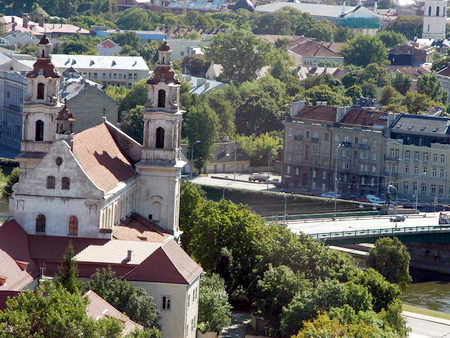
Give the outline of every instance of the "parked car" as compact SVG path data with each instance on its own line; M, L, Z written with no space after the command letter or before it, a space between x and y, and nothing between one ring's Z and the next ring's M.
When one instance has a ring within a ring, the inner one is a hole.
M369 202L379 204L385 204L386 202L386 201L374 195L369 194L365 196L367 197L366 198Z
M395 216L391 216L390 219L391 222L404 222L406 218L405 217L404 215L393 215Z
M323 193L319 196L329 198L334 198L335 194L334 196L334 192L326 192L324 193ZM341 194L337 193L336 194L336 198L340 198L341 196Z

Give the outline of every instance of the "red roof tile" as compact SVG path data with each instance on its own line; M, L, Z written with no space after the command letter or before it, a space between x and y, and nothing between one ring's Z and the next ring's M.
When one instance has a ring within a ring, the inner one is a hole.
M337 108L332 106L305 106L294 118L294 119L314 121L321 122L330 122L334 123L336 120L336 116Z
M375 125L379 125L386 126L387 124L387 113L383 112L376 111L372 111L361 109L353 109L348 112L340 122L340 124L346 125L357 126L362 126L371 127Z
M74 155L79 162L81 166L93 182L97 186L105 192L112 190L120 183L129 179L136 175L134 168L124 152L120 149L104 122L98 125L78 133L74 136L73 149Z
M147 241L156 242L163 242L171 236L167 232L155 224L146 219L140 215L135 213L129 217L113 228L112 238L120 240Z
M143 327L133 321L110 304L94 292L94 291L90 290L85 294L89 298L89 303L87 307L87 312L88 316L95 320L99 320L109 316L118 320L125 325L121 335L126 335L130 333L136 329L142 329Z
M35 78L39 75L43 75L46 78L58 78L61 76L60 75L57 71L49 58L38 58L36 62L33 65L33 70L29 72L26 76L29 78Z
M340 58L339 51L345 44L343 43L332 43L317 41L303 37L288 44L288 49L292 52L305 57L333 57Z
M12 257L6 252L0 249L0 276L2 276L2 282L0 286L0 290L20 290L25 287L29 284L34 280L32 274L22 269Z
M117 46L117 44L113 41L109 39L108 39L106 40L105 40L98 45L99 48L113 48Z

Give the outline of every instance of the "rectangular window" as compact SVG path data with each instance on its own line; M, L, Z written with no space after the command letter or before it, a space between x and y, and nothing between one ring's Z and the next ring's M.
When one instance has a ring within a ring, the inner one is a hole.
M433 154L433 161L436 162L438 161L438 155L437 154Z
M316 170L313 170L312 175L313 178L316 178Z
M413 182L413 191L416 192L417 190L417 182Z
M410 151L405 151L405 158L410 159Z
M414 167L414 174L416 174L417 176L418 172L418 167L416 167L418 166Z
M162 296L162 309L165 310L170 310L171 306L171 297L169 296Z
M404 191L408 191L409 189L409 187L408 182L404 182L403 187Z
M431 193L434 194L436 193L436 185L431 185Z
M396 149L395 152L395 158L399 158L399 149Z
M440 169L440 178L444 178L445 176L445 174L444 169Z
M420 154L419 156L419 152L415 152L414 154L414 158L415 160L419 160Z
M375 164L373 167L372 165L372 173L375 173L377 168L376 168Z
M326 171L323 171L322 174L322 179L325 180L326 178Z
M329 133L325 133L324 137L325 141L329 141Z
M405 173L408 174L409 172L409 166L405 166Z
M358 137L355 137L354 139L354 143L357 144L358 144L358 140L359 142Z
M299 176L299 169L297 166L295 169L295 175L298 176Z
M291 171L291 166L287 166L286 169L287 176L288 175L290 175Z
M445 162L445 155L441 155L440 158L440 162L443 163Z
M427 173L427 167L424 167L423 170L423 174L426 175L427 175L428 171Z
M439 186L438 191L439 195L442 195L443 194L443 190L444 190L443 186Z
M327 186L323 183L322 182L321 187L322 191L325 191L326 187Z
M371 178L371 186L374 186L375 184L375 178Z
M432 176L435 177L437 176L437 169L436 168L432 168Z
M426 192L426 186L423 182L422 185L422 192Z
M365 182L365 177L361 177L361 184L363 184L364 186Z
M375 152L373 153L372 154L372 160L374 160L374 162L377 158L377 156Z
M423 159L424 161L428 161L429 159L429 153L424 153L423 155Z
M137 73L134 73L134 79L137 79Z

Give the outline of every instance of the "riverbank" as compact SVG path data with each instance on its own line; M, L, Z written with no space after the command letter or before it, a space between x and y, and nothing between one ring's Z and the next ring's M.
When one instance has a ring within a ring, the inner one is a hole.
M419 307L406 304L403 304L403 311L422 315L437 318L448 320L450 320L450 314L438 311L431 310Z

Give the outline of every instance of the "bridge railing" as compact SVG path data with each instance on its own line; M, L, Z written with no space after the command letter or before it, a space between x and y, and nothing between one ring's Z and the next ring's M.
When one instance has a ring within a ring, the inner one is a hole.
M389 236L407 234L434 233L446 232L450 232L450 225L432 225L428 226L400 227L370 229L350 230L327 232L321 233L307 234L315 239L324 240L330 239L351 238L356 238L379 237L384 235Z

